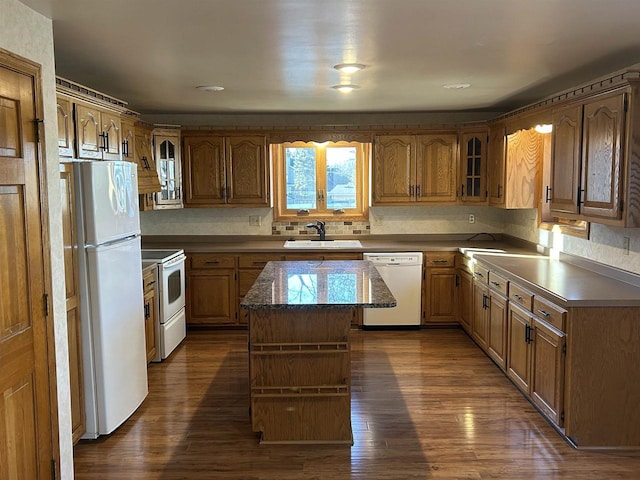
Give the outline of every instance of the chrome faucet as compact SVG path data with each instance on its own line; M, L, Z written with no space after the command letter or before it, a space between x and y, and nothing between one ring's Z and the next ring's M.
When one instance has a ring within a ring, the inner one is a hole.
M318 233L320 238L319 239L320 241L324 241L326 237L325 222L320 220L316 220L316 223L310 223L305 226L308 228L315 228Z

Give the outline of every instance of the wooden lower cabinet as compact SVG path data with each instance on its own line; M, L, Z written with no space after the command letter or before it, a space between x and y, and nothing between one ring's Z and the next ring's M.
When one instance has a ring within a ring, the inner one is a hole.
M426 268L426 291L425 300L423 303L423 324L444 324L457 323L456 312L456 290L458 278L455 268Z
M473 312L471 334L472 337L481 348L486 351L489 332L489 288L483 283L477 280L473 282Z
M506 370L507 344L507 308L508 302L506 298L500 294L490 289L489 292L489 319L487 345L487 352L490 356L502 370Z
M155 264L147 266L143 270L144 315L145 322L146 354L147 362L150 362L157 356L158 342L156 327L158 323L158 305L157 282L157 266Z
M518 306L510 304L508 311L508 349L507 374L512 381L525 393L529 393L531 381L531 363L530 332L532 320L531 314Z
M186 288L187 296L186 300L187 324L193 326L232 326L238 324L238 313L236 256L229 254L217 254L195 253L188 255L187 284Z
M471 274L464 269L460 269L458 275L459 275L458 294L456 300L458 320L460 324L467 333L471 335L471 331L473 319L473 278Z
M334 443L351 445L353 442L350 417L351 399L351 377L349 332L352 314L351 309L310 309L285 309L251 310L249 317L249 356L251 419L253 431L261 433L260 443ZM300 322L304 322L304 328L300 328Z

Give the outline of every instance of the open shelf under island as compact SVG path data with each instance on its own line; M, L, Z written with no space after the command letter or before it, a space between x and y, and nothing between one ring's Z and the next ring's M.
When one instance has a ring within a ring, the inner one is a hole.
M388 308L396 306L396 301L373 264L367 261L293 261L269 262L242 301L241 307L249 310L249 373L252 430L261 433L261 443L336 443L352 445L351 416L351 381L349 332L352 318L357 308Z

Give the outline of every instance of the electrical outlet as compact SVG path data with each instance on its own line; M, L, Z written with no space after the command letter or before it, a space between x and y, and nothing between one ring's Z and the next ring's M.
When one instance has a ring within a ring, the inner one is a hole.
M261 217L259 216L249 216L249 225L252 226L260 226L261 224Z
M630 241L630 237L623 237L623 255L629 255Z
M469 214L468 218L468 222L471 224L474 224L475 222L475 215L473 214Z

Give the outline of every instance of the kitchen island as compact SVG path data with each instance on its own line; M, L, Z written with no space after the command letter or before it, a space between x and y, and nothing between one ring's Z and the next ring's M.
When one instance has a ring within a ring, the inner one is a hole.
M386 308L395 306L397 302L371 262L357 261L277 261L268 263L243 299L241 307L249 310L249 372L252 429L261 433L260 443L322 443L353 444L351 425L351 385L349 332L352 318L356 308Z

